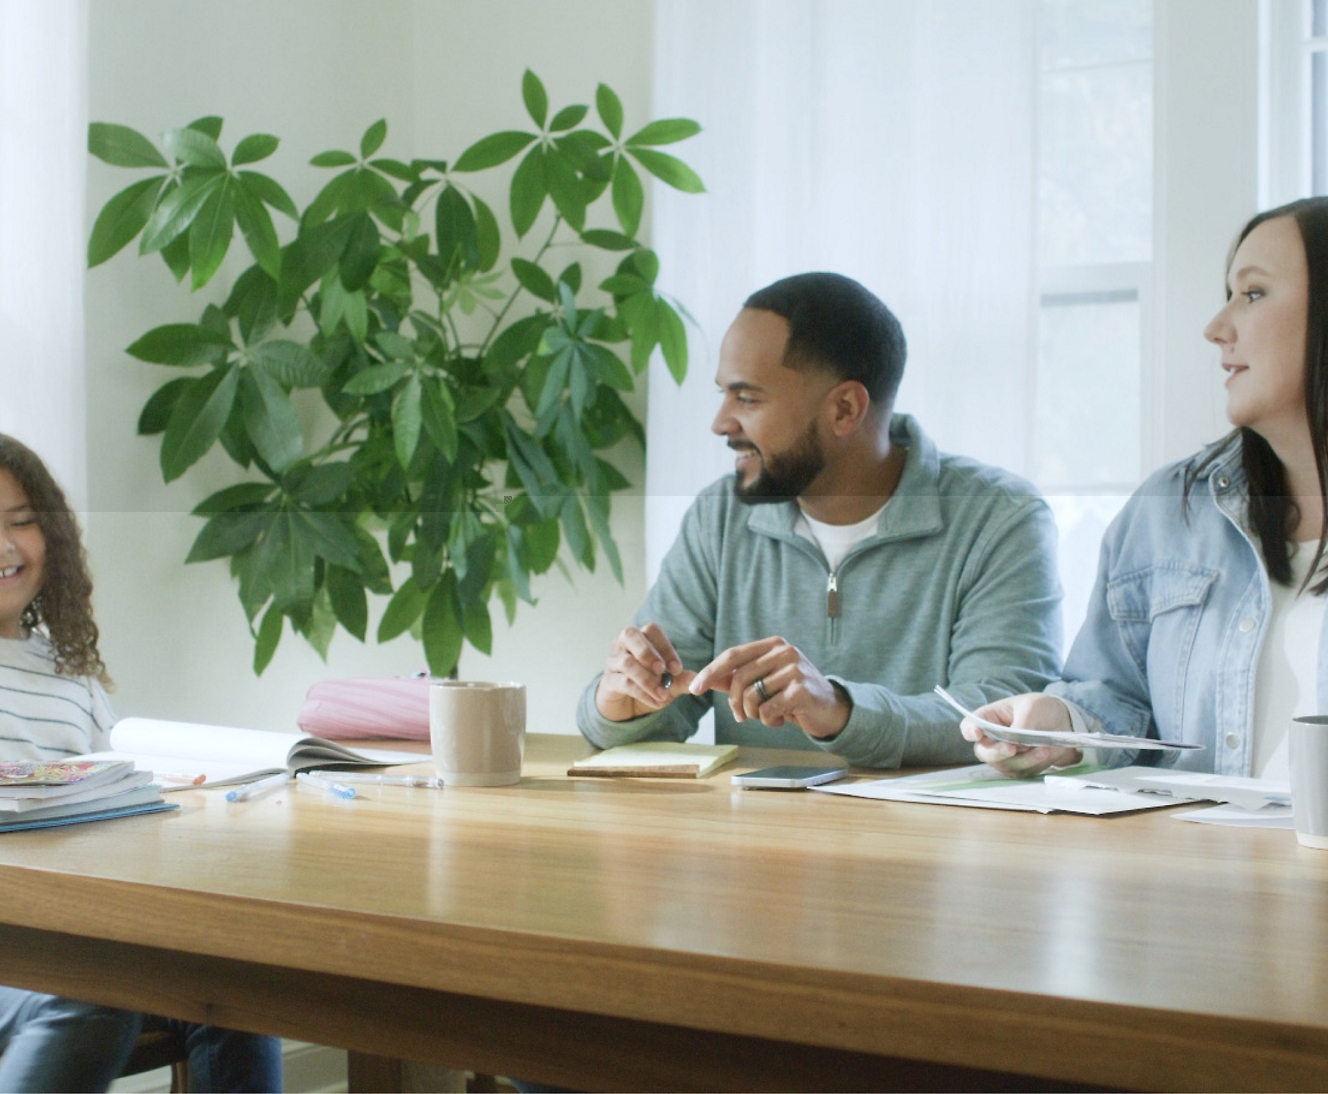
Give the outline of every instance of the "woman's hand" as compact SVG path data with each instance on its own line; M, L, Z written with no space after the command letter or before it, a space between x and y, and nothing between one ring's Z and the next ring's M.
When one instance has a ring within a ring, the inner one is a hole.
M960 728L964 737L974 743L974 752L978 760L991 766L1007 777L1017 778L1036 776L1051 767L1069 766L1081 762L1082 751L1064 746L1027 746L996 740L986 735L975 720L965 717ZM974 712L977 717L999 725L1030 729L1071 731L1073 727L1067 707L1057 698L1038 693L1029 693L1000 700L982 707Z

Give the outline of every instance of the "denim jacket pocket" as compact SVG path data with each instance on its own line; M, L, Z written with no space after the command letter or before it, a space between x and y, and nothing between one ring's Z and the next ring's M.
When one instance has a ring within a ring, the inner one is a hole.
M1120 632L1121 638L1140 671L1151 683L1155 701L1161 697L1156 694L1168 667L1175 673L1175 683L1181 683L1208 590L1220 575L1217 570L1171 562L1121 575L1109 581L1107 587L1107 607Z

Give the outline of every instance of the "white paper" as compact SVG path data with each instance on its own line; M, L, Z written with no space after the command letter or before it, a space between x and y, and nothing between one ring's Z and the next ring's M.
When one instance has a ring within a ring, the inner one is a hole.
M1290 806L1290 783L1273 780L1183 771L1175 771L1137 765L1088 773L1063 774L1048 776L1049 781L1112 788L1128 792L1168 795L1172 797L1232 804L1246 810L1258 810L1270 803Z
M961 714L976 721L987 736L997 740L1029 746L1059 745L1079 749L1150 750L1167 751L1201 749L1203 745L1162 741L1130 735L1030 729L1004 726L978 717L939 685L933 690Z
M1195 799L1153 797L1085 786L1049 786L1044 779L1008 779L985 764L922 774L847 784L841 783L811 787L816 791L888 801L967 806L1042 813L1065 812L1097 816L1159 808Z
M1246 810L1233 805L1215 805L1207 808L1174 813L1175 819L1202 823L1232 826L1294 830L1294 820L1291 808L1287 805L1269 805L1257 810Z

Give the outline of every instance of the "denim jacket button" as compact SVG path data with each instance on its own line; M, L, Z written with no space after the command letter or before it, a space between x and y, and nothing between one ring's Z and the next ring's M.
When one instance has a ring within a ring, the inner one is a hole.
M1254 619L1248 617L1243 619L1239 623L1239 630L1243 633L1248 633L1255 629L1256 623Z
M1238 747L1240 742L1239 737L1234 733L1230 733L1225 736L1224 741L1225 745L1230 749L1234 749Z
M1215 479L1216 486L1221 490L1226 490L1230 484L1230 480L1228 476L1224 474L1219 474Z

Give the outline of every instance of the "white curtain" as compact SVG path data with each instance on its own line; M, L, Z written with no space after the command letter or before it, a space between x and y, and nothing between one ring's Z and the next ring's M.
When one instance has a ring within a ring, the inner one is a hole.
M86 0L0 0L0 328L4 333L4 349L0 356L0 432L13 434L40 454L66 489L75 508L86 505L86 417L83 344L84 190L86 150Z
M902 320L911 351L897 409L915 414L941 446L1024 472L1029 360L1032 356L1035 58L1031 0L657 0L655 116L688 116L702 122L704 133L677 149L701 174L709 193L698 198L655 187L653 237L663 269L661 287L682 300L700 324L687 381L680 390L660 366L650 376L647 481L647 567L652 581L688 504L699 488L732 468L729 451L706 431L718 405L713 380L721 336L749 293L784 275L820 268L854 276L878 294Z

